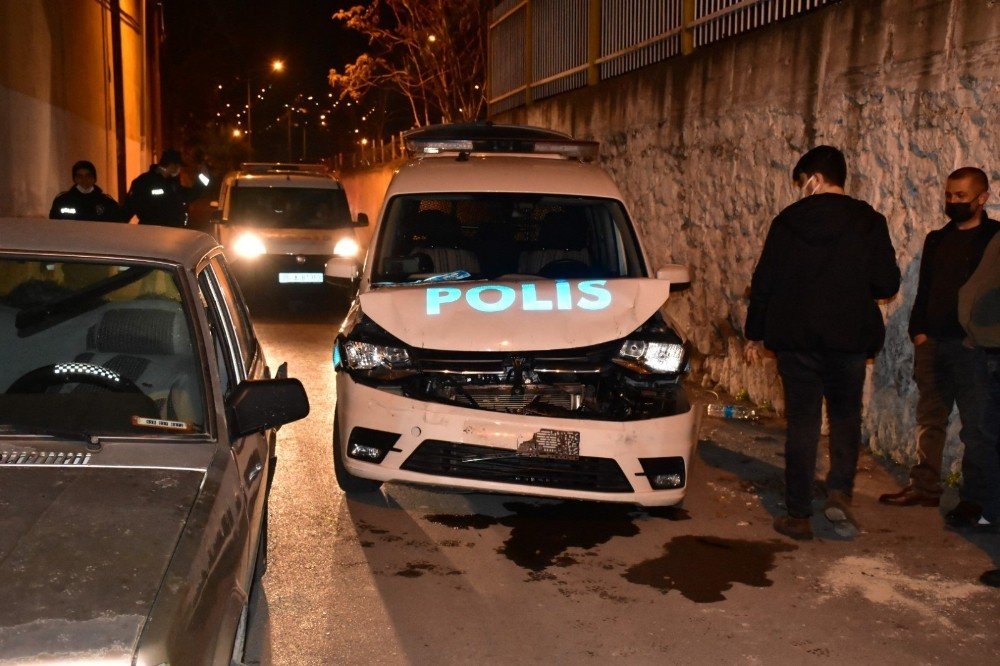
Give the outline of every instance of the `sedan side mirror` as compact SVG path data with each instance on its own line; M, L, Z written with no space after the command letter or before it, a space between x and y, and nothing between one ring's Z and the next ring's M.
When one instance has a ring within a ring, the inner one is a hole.
M687 265L675 264L668 264L656 270L656 279L668 281L671 283L671 291L679 291L689 287L691 280L690 270Z
M369 219L366 213L359 213L355 222L354 223L354 227L367 227L369 224Z
M231 429L233 437L242 437L280 426L306 417L310 409L307 395L300 381L296 379L280 378L282 379L248 380L239 384L228 400L231 417Z

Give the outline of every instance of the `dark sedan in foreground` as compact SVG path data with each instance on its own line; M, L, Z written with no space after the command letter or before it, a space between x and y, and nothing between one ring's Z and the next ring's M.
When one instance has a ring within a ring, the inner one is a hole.
M300 382L269 370L238 288L232 280L221 248L209 236L186 230L115 224L0 219L0 570L4 571L0 609L0 664L225 664L242 661L252 589L266 565L266 505L275 462L275 428L308 414L308 402Z

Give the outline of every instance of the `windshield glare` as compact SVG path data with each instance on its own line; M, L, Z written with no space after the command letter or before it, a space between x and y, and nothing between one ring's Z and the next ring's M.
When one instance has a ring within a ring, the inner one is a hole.
M552 279L634 277L643 277L643 268L631 226L620 203L612 200L544 195L475 193L471 194L442 194L397 196L391 200L381 231L372 282L411 282L437 275L467 272L471 279L538 277Z
M50 260L0 259L0 345L5 351L0 373L0 431L77 433L89 435L175 435L205 431L204 394L200 364L192 338L190 312L184 307L174 270L141 265L55 262Z
M340 189L328 189L285 187L244 187L232 188L227 221L232 224L251 226L262 228L280 228L327 229L347 227L351 226L350 212L345 193Z

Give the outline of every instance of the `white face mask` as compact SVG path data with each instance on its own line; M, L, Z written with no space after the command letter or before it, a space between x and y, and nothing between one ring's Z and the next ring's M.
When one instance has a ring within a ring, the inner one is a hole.
M800 198L805 198L817 193L821 186L818 182L815 187L810 190L809 187L811 182L813 182L816 178L815 174L808 178L801 188Z
M94 186L90 186L89 188L85 188L79 185L75 185L78 190L78 191L84 194L89 194L94 191Z

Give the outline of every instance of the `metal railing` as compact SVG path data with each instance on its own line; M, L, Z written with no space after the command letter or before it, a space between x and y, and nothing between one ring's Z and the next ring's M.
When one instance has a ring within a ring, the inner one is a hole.
M492 11L489 28L488 65L488 111L493 115L539 99L601 81L788 18L840 1L836 0L501 0Z

